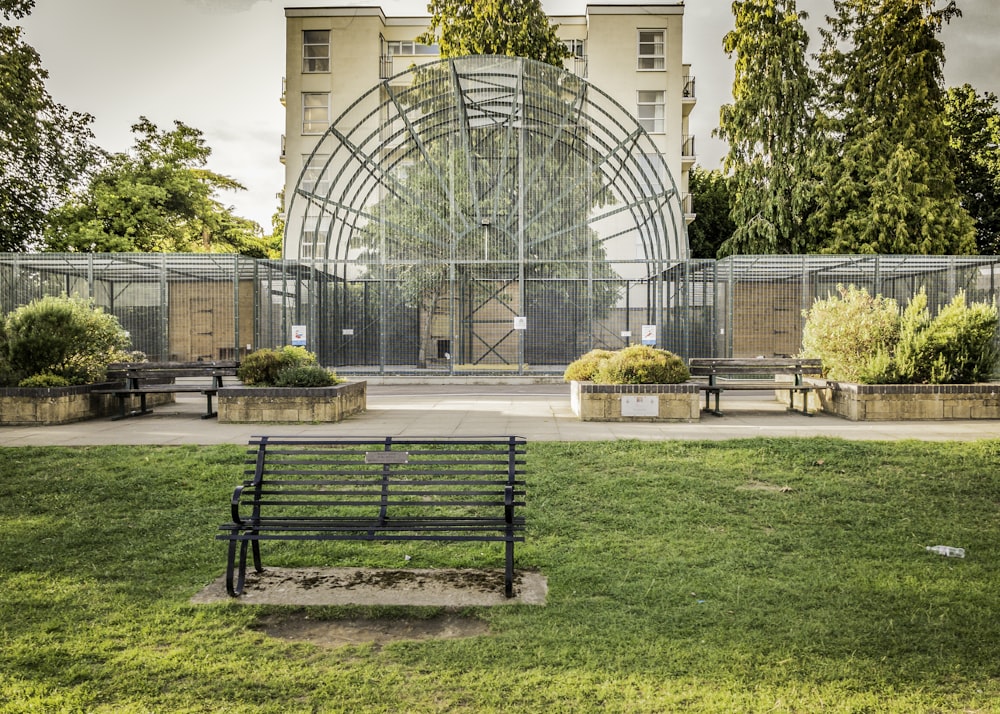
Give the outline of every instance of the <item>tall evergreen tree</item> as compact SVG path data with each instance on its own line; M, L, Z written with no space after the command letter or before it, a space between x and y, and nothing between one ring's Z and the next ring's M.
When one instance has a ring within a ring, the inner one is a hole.
M937 36L943 24L960 14L954 0L938 10L938 0L834 0L835 13L823 33L823 46L819 57L822 81L822 113L819 119L826 142L817 168L819 192L811 223L821 240L823 253L965 254L975 252L975 226L962 205L955 184L955 162L945 122L943 78L944 46Z
M691 259L712 259L717 257L721 246L732 237L735 229L731 216L729 178L719 170L708 170L696 165L691 169L689 177L689 187L692 198L692 208L697 218L688 228L688 237Z
M962 196L963 205L975 221L977 246L979 254L1000 255L1000 132L1000 112L996 95L989 92L980 94L968 83L961 87L949 89L946 98L946 114L952 146L957 155L959 164L955 182Z
M797 11L795 0L737 0L732 7L736 26L724 39L725 52L736 57L733 104L722 106L718 135L730 144L723 168L731 174L733 236L721 246L720 254L753 253L798 253L809 248L803 224L811 183L806 180L811 129L811 109L815 90L806 59L808 36L802 24L805 14Z

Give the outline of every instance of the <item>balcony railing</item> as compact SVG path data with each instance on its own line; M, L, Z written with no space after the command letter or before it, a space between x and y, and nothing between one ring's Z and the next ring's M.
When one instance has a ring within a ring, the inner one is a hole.
M683 137L682 150L682 159L687 160L694 160L696 155L695 146L695 137L692 135L686 135Z
M691 76L685 76L683 79L683 99L696 99L696 86L695 77Z

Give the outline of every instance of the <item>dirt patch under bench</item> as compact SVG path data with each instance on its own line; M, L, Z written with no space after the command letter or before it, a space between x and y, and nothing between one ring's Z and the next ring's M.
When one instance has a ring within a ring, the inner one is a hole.
M446 569L300 568L267 568L264 573L248 572L243 596L230 599L225 590L225 576L221 576L192 598L195 604L230 602L252 605L315 605L414 606L467 607L517 604L526 605L544 605L547 592L547 580L541 574L529 571L516 571L514 582L514 598L504 597L504 572L500 570Z

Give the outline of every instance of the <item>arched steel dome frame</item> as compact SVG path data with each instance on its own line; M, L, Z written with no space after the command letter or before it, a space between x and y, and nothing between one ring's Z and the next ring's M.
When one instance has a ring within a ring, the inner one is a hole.
M682 205L675 181L654 142L633 116L602 90L569 72L531 59L472 55L417 67L384 80L356 101L319 138L300 175L289 205L289 234L297 237L297 258L349 259L358 228L382 218L370 208L387 192L407 191L400 178L414 161L439 162L429 151L438 141L459 139L471 153L475 153L475 129L489 124L525 130L577 155L598 172L615 201L580 215L591 226L617 214L626 214L632 224L607 240L633 233L645 260L673 262L689 257ZM459 216L456 224L467 229L495 219L488 196L479 196L472 208L474 214ZM498 164L496 171L546 181L545 173ZM304 255L300 247L317 241L301 239L308 234L326 245L324 250ZM446 167L438 165L436 174L446 194L452 192ZM533 161L513 151L502 158L506 162ZM446 230L454 224L435 219Z
M669 299L662 292L661 278L670 265L689 258L682 200L663 155L635 117L604 92L568 71L529 59L493 55L447 59L407 70L384 80L360 97L319 138L304 164L288 206L285 256L311 262L339 280L376 278L396 280L413 301L437 279L505 280L521 284L519 305L524 305L524 279L630 280L646 282L650 310L660 310ZM510 300L508 288L493 291L492 298ZM649 314L646 321L660 322L657 315Z

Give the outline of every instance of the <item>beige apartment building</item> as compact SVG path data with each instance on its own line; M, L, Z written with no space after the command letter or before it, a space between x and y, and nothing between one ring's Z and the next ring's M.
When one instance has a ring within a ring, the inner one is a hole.
M286 124L280 157L285 166L285 197L293 212L307 209L291 200L301 180L311 190L332 167L322 165L323 154L313 158L313 166L305 166L327 129L366 92L407 69L439 60L437 47L421 45L415 39L427 29L429 16L387 16L380 7L337 6L307 7L286 7L286 75L282 100L286 108ZM583 14L550 17L574 56L564 64L567 70L601 91L637 119L656 147L680 196L680 234L693 218L688 192L688 172L695 161L694 137L688 132L688 118L695 104L695 82L689 65L683 63L683 2L666 1L637 4L582 4ZM311 231L295 229L300 223L291 217L283 255L290 259L324 257L319 238L310 241ZM682 246L672 258L686 258L686 236Z

